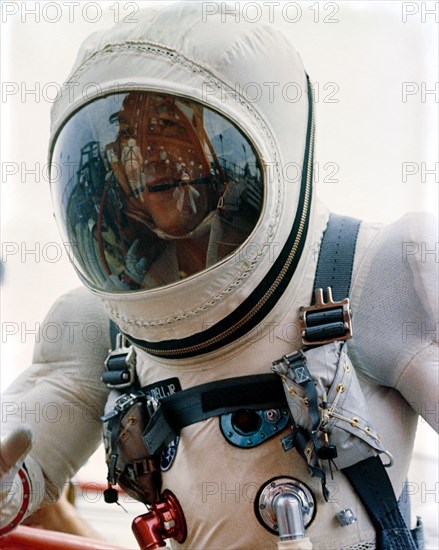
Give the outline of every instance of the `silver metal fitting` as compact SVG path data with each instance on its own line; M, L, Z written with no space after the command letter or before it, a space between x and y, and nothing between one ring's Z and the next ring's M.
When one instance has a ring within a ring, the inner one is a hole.
M309 488L300 481L293 478L282 477L270 481L260 489L256 502L256 514L260 522L269 530L279 536L281 541L304 539L305 535L305 530L313 519L316 511L315 500Z
M336 516L339 522L342 527L345 526L350 525L356 522L357 521L357 517L353 510L349 508L346 508L337 513Z

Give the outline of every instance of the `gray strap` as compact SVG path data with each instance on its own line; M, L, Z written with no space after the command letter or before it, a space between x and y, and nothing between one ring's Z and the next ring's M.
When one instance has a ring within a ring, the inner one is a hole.
M357 235L361 221L353 218L331 214L321 244L315 278L312 304L315 304L315 290L318 288L324 288L331 287L334 301L342 300L348 297L350 288Z
M117 336L120 331L119 328L115 322L110 319L109 322L110 334L111 350L115 351L116 347L116 342Z

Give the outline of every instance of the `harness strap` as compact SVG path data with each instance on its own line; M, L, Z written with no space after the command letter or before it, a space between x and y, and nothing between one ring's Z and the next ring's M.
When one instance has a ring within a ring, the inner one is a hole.
M109 321L110 331L110 335L111 349L114 351L116 349L117 341L117 337L120 332L120 330L116 323L110 319Z
M331 286L333 299L336 301L342 300L349 296L357 236L361 222L356 219L334 214L330 214L329 221L322 239L315 277L312 304L315 304L315 290L320 288L325 289Z
M255 409L286 408L285 395L280 377L274 374L264 374L246 376L216 381L190 388L159 400L158 407L150 419L142 438L148 450L153 454L159 451L163 445L171 442L178 434L182 428L209 418L233 412L239 409Z
M356 464L342 470L358 494L375 527L377 534L376 546L378 550L417 550L417 546L401 515L395 495L388 475L379 457L378 456L368 458Z

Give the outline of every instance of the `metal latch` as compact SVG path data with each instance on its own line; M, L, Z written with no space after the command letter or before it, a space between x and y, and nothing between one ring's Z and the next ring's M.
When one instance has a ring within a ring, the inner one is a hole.
M123 389L129 387L134 383L136 374L136 354L134 348L122 333L118 333L116 337L116 345L114 350L110 350L105 362L107 370L102 376L102 381L111 388L118 389Z
M326 302L324 301L323 288L316 289L315 294L315 305L300 308L299 318L302 336L302 341L305 346L313 346L326 344L335 341L341 341L349 339L352 335L352 323L350 305L350 300L346 298L340 301L333 301L331 286L326 288Z

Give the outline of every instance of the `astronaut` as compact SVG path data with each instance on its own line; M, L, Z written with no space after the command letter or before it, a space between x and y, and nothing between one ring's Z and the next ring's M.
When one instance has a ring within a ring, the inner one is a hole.
M312 303L316 266L313 250L328 226L329 212L313 195L312 176L314 128L313 106L307 74L297 53L279 28L252 22L225 26L219 14L203 22L200 4L179 2L165 7L153 3L140 15L140 22L93 35L84 43L69 78L76 97L61 96L52 109L51 162L71 156L81 166L82 149L94 141L94 155L87 157L93 195L101 197L90 218L78 215L76 206L90 198L77 176L51 184L56 217L64 240L72 244L75 268L87 288L65 294L50 310L46 322L76 321L81 327L93 323L101 338L70 340L68 334L56 345L41 341L36 347L33 364L4 394L5 403L58 403L63 413L58 423L40 421L23 426L20 408L8 411L2 430L11 433L0 462L7 490L1 518L4 533L37 508L43 499L53 498L96 448L100 440L104 410L108 427L122 390L116 395L102 382L110 341L109 317L134 347L136 388L146 388L148 418L131 418L151 434L149 422L172 395L198 396L204 413L176 428L165 414L155 461L144 448L124 449L124 437L131 437L129 417L122 418L114 440L107 435L110 486L117 480L152 507L170 490L184 516L185 534L172 543L176 548L312 548L325 549L396 548L385 525L378 528L344 471L356 462L378 455L385 465L396 498L402 499L414 438L418 411L436 429L435 419L424 412L433 409L437 399L437 348L431 331L418 338L400 339L404 321L436 327L435 263L401 255L403 242L433 242L431 222L423 215L409 215L388 226L361 222L357 234L349 297L354 332L343 347L313 348L317 357L342 366L345 374L356 372L356 387L321 378L310 385L288 385L291 354L303 348L300 309ZM280 540L271 490L283 494L284 488L300 488L305 536L291 534ZM303 92L295 103L262 96L256 105L238 91L249 82L295 82ZM338 400L351 396L342 409L350 431L341 444L326 426L337 407L331 393L334 386ZM293 400L289 407L273 405L273 367ZM124 144L131 142L138 148L135 190L132 175L124 171ZM302 167L302 181L293 184L284 180L281 167L293 162ZM80 95L87 82L100 82L95 97ZM319 422L313 430L302 420L316 410ZM130 83L129 92L114 91L113 82ZM254 390L242 379L260 375ZM151 476L160 472L160 482L150 484ZM298 434L310 436L301 448ZM122 468L142 464L143 471ZM232 411L225 402L237 400ZM262 395L258 408L254 394ZM111 244L103 235L111 231ZM25 492L32 495L23 506ZM210 406L216 413L203 415Z

